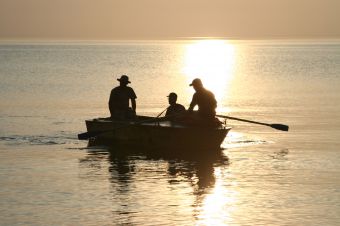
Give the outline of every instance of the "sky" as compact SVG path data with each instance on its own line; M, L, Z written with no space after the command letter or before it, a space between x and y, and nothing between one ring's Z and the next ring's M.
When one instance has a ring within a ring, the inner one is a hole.
M280 39L293 38L316 39L340 38L340 0L0 0L0 40L120 40L159 39L214 38L245 39Z

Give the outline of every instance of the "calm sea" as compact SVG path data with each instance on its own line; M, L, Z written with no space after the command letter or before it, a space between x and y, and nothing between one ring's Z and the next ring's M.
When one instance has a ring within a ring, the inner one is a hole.
M18 43L14 44L4 43L0 45L0 225L209 225L340 225L340 42L246 41L231 42L205 40L201 41L86 43L44 43L40 44ZM193 91L189 84L193 78L200 77L207 88L214 92L218 101L218 113L261 122L286 124L290 126L290 132L277 131L269 127L234 121L227 121L233 128L224 141L221 153L210 158L155 156L138 151L130 153L102 146L88 147L87 142L77 140L77 134L86 131L84 120L99 117L106 117L109 113L107 106L110 90L119 83L115 80L123 74L127 74L137 95L137 113L143 115L156 116L167 107L167 94L175 91L179 97L178 101L188 107Z

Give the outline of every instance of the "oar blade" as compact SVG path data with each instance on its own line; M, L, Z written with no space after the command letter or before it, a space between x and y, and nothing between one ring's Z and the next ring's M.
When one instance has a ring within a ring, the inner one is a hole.
M289 126L288 125L280 124L271 124L270 127L271 127L278 130L284 131L288 131L289 130Z
M78 134L78 139L81 140L88 140L90 138L90 134L87 132L83 133Z
M100 132L86 132L78 134L78 139L81 140L87 140L98 135Z

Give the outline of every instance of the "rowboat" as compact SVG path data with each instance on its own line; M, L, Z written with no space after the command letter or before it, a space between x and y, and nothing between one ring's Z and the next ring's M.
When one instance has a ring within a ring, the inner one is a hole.
M114 120L110 118L98 118L85 121L87 129L87 133L83 134L83 136L78 138L91 137L101 143L105 143L129 147L161 149L169 149L174 150L186 148L195 149L220 149L220 146L231 128L222 123L217 126L205 125L190 125L183 123L174 122L167 120L160 120L159 118L144 116L138 116L136 120L128 121Z

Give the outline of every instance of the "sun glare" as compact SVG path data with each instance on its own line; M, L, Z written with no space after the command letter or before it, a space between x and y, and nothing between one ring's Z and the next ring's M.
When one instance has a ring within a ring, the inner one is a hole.
M186 47L185 64L183 70L184 73L187 77L189 83L195 78L200 78L206 88L212 91L215 95L218 102L220 102L224 99L227 94L228 86L233 74L234 65L235 57L235 48L233 44L231 44L224 40L203 40L205 41L200 41L190 44Z

